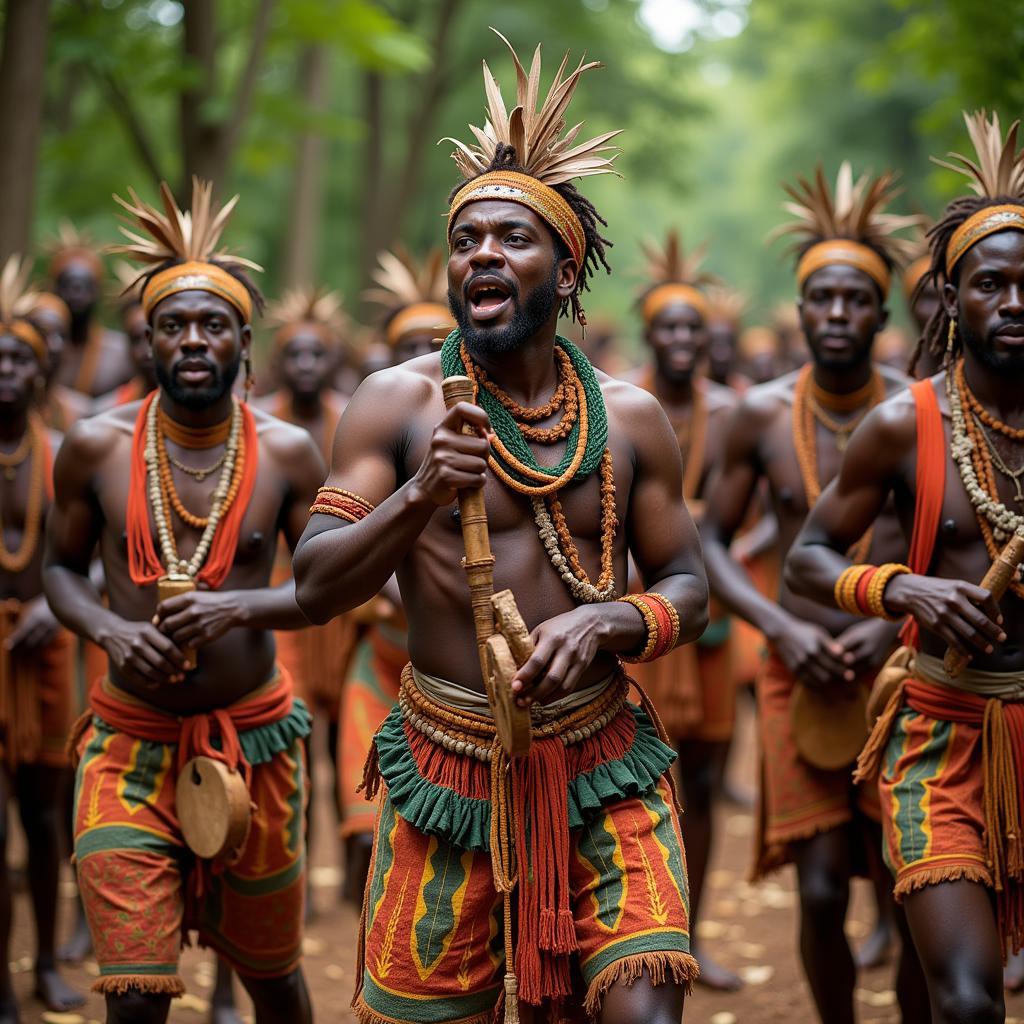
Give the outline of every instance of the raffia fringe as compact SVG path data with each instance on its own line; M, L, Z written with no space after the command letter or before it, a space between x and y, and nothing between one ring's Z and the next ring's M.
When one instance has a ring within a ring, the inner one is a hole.
M353 1012L361 1024L405 1024L397 1019L378 1014L368 1006L362 998L357 998L352 1005ZM494 1024L495 1013L492 1009L482 1013L450 1022L450 1024Z
M896 902L901 902L907 894L924 889L929 886L949 882L963 880L979 883L991 888L993 880L990 873L984 866L960 863L938 866L925 870L917 871L897 881L893 891Z
M894 691L884 710L877 719L868 739L859 756L853 778L854 784L876 779L880 770L883 756L896 718L904 702L904 687L901 683Z
M689 954L676 951L651 951L625 957L610 964L599 973L589 985L584 1002L584 1010L589 1016L596 1017L600 1010L603 997L611 987L621 981L629 987L646 973L654 986L664 985L669 976L674 984L684 985L688 995L700 972L697 961Z
M165 995L176 997L183 995L186 991L184 983L178 975L152 975L118 974L100 977L92 986L92 991L100 994L123 995L130 991L136 991L148 994Z

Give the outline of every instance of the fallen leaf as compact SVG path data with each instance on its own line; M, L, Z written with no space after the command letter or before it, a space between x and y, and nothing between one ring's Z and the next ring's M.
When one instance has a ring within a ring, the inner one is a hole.
M345 976L345 971L339 964L330 963L325 966L324 973L329 980L336 981L342 981Z
M884 1007L896 1005L896 994L894 990L884 990L876 992L872 990L861 988L857 988L855 991L856 998L868 1005L874 1007Z
M315 888L322 888L337 887L341 881L341 873L338 868L331 866L318 866L311 869L309 875L311 885Z
M774 974L774 967L770 965L765 964L761 965L751 965L740 968L739 973L744 982L751 985L758 985L763 984L771 979Z
M43 1024L86 1024L86 1020L81 1014L70 1012L45 1011L42 1015L40 1019Z
M176 1008L187 1010L204 1015L208 1014L210 1009L210 1005L208 1001L190 993L186 993L174 1000Z
M726 928L724 925L717 921L705 919L699 922L696 926L696 932L697 936L703 939L716 939L721 937L725 934Z
M752 959L763 957L766 951L766 947L762 943L748 942L739 942L733 947L734 951L745 958Z
M325 949L324 941L308 936L303 939L302 947L304 955L315 956L322 954Z
M717 869L708 873L707 880L708 884L713 888L726 888L732 886L735 880L735 874L730 871L722 869Z
M709 1024L736 1024L737 1020L736 1015L728 1011L721 1011L714 1014L709 1020Z

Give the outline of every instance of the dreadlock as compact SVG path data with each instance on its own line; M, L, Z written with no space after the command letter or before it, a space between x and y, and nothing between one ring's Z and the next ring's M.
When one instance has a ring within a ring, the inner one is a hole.
M1006 195L991 197L973 195L957 198L948 204L942 217L928 232L931 261L929 269L918 282L913 295L914 302L929 281L940 291L946 280L946 255L949 243L956 230L970 217L980 211L993 206L1019 203L1019 198ZM944 362L949 342L950 318L941 302L925 327L910 358L908 371L912 376L921 357L927 352L936 362ZM959 337L953 337L951 353L954 357L959 354L961 345ZM959 279L959 265L955 265L949 282L955 286Z
M560 308L560 316L570 316L585 326L586 322L579 296L581 292L589 290L590 280L600 267L604 268L607 274L611 274L611 267L607 261L606 250L614 244L600 234L600 227L607 227L607 222L598 212L592 202L588 199L571 183L565 182L552 187L568 204L578 218L583 228L585 240L585 252L573 292L562 301ZM515 147L498 141L494 156L489 165L478 174L459 182L451 191L448 198L449 205L456 195L469 182L484 174L497 170L529 174L519 163ZM559 259L569 258L571 254L565 244L555 231L549 227L557 248Z
M225 271L242 284L252 300L254 309L262 315L265 305L265 297L244 268L235 262L222 258L214 257L205 261ZM180 265L186 262L182 257L166 260L149 268L137 278L139 297L143 294L151 279L169 268ZM132 305L132 300L128 299L122 305L126 309Z

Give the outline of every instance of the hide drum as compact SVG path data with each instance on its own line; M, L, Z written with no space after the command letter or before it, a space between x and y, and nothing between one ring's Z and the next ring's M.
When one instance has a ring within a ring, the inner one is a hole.
M204 756L198 756L187 762L178 778L176 794L178 816L186 844L199 858L218 861L239 849L244 842L248 831L250 815L250 795L240 772L230 770L223 762Z
M866 720L867 690L862 686L857 684L855 694L839 696L818 693L799 683L794 688L791 705L791 723L796 747L801 757L811 766L824 770L837 770L850 766L856 760L869 735Z

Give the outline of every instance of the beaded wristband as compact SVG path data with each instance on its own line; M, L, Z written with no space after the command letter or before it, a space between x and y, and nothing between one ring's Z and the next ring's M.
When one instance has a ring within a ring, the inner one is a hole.
M867 593L867 604L871 615L890 621L897 621L901 616L890 614L884 605L884 593L887 586L893 577L911 572L908 566L897 563L886 563L878 568L871 581Z
M660 594L651 592L639 595L626 595L616 600L633 605L643 616L647 630L646 642L642 650L636 655L621 655L622 660L633 663L652 661L670 651L678 642L680 631L680 621L674 606Z
M856 598L859 582L876 567L866 564L851 565L843 571L835 583L833 593L834 600L837 606L849 614L868 614L858 606Z
M358 522L375 509L373 505L355 493L336 487L324 486L318 489L314 504L310 508L310 514L322 514L331 515L353 523Z

